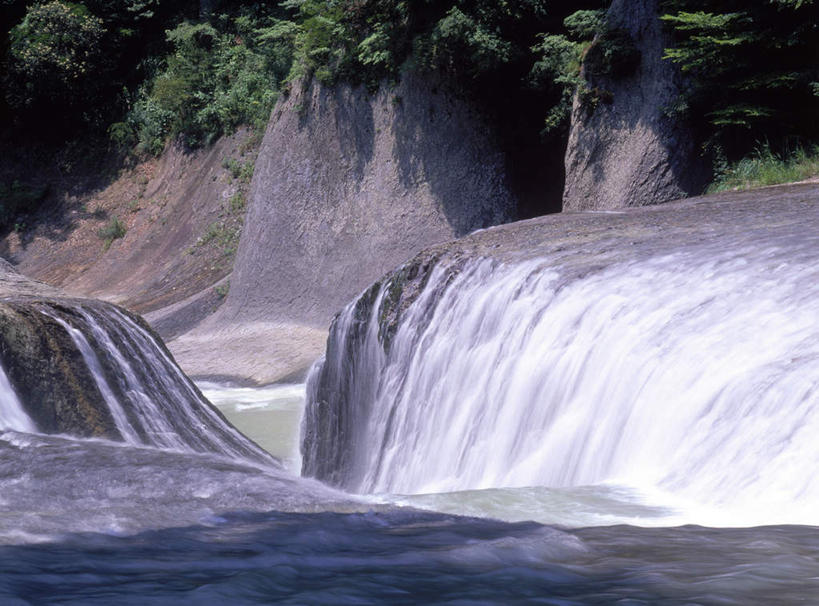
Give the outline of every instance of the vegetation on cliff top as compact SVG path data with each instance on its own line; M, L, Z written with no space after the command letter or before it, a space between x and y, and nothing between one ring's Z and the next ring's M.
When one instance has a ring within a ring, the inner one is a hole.
M383 80L396 79L404 69L428 72L481 104L510 147L528 150L540 145L558 150L565 141L568 112L575 92L592 104L606 101L605 91L587 88L583 73L628 78L640 61L628 33L607 26L605 1L523 0L516 2L485 0L284 0L269 2L202 0L81 0L0 0L5 17L0 34L2 96L0 118L25 139L70 137L90 130L106 133L115 146L145 154L157 154L171 137L180 137L189 147L205 144L245 123L261 129L283 85L307 74L326 82L351 81L374 87ZM661 0L662 17L672 40L665 57L678 65L685 77L686 91L666 114L690 121L704 149L725 166L754 151L763 140L775 154L819 141L819 2L812 0L767 0L751 3L734 0Z

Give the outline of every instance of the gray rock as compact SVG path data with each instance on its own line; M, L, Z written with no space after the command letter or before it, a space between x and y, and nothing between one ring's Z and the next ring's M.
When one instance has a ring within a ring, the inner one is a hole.
M597 73L587 64L594 47L587 56L584 71L589 93L576 95L572 110L570 134L566 154L566 181L563 199L563 210L611 209L660 203L701 193L709 175L705 160L698 150L691 132L680 122L666 116L665 111L674 104L681 90L681 77L674 65L662 59L663 50L669 43L658 19L658 0L614 0L608 12L609 27L613 30L628 33L640 55L634 69L613 70L608 73Z

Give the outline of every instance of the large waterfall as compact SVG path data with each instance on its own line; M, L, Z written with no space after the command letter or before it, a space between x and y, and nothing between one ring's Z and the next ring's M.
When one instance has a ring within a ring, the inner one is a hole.
M390 325L396 279L388 279L342 311L332 330L326 358L312 373L304 426L304 472L359 492L425 493L496 487L579 486L606 483L636 487L706 506L788 507L787 520L816 520L819 479L810 471L819 461L819 237L809 231L753 243L709 241L641 258L605 259L594 251L565 259L559 252L533 259L438 260L395 326Z
M88 301L35 299L2 303L20 316L12 331L4 331L3 356L7 368L0 370L0 428L29 433L40 431L106 437L126 443L180 451L211 453L272 462L267 454L233 428L203 396L173 361L161 342L134 318L112 305ZM29 368L21 351L26 348L14 342L15 334L26 331L31 326L30 337L37 344L46 343L46 355L37 357L40 368ZM78 394L78 399L53 400L67 392ZM44 394L37 390L50 381L56 383ZM48 430L39 425L49 422Z

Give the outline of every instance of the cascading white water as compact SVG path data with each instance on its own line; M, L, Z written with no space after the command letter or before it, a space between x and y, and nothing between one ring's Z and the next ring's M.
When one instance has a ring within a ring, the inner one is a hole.
M11 430L23 432L31 432L35 430L34 424L25 412L20 401L3 368L0 365L0 430Z
M227 423L204 399L150 334L129 317L109 305L101 310L93 306L73 305L63 302L58 308L41 303L41 312L59 323L67 332L81 354L123 440L130 444L141 444L183 451L212 452L236 457L270 459L263 451Z
M97 355L81 331L73 327L61 318L48 312L43 312L61 325L68 333L81 353L108 407L117 428L124 440L129 443L135 444L140 442L139 436L129 421L123 408L108 382L106 378Z
M340 458L337 483L362 492L425 493L492 487L571 486L613 483L661 491L698 504L722 507L749 505L788 508L787 520L816 520L815 504L819 499L819 479L810 470L819 463L819 242L815 236L781 245L725 246L718 242L639 260L565 271L557 257L519 262L469 261L453 280L445 264L435 267L421 296L406 310L386 354L379 328L381 296L363 328L353 337L355 305L348 306L337 322L331 338L336 347L322 367L330 386L348 394L344 418L321 424L321 407L333 407L334 401L318 402L314 387L306 415L305 470L311 470L311 452L321 440L344 440L343 447L355 451ZM342 427L342 437L325 435L331 426Z

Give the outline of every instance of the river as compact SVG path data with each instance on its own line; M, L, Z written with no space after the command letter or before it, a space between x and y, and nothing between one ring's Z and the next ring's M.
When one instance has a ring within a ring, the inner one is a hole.
M75 360L83 359L120 440L40 434L28 413L42 403L21 400L12 375L0 374L0 604L10 604L579 604L811 604L819 593L819 483L812 471L819 460L819 233L813 223L772 223L750 235L737 228L731 237L657 238L644 251L598 243L526 258L477 257L455 266L437 263L384 348L382 319L391 284L382 282L368 309L352 304L336 320L326 360L314 367L308 385L280 385L253 389L201 383L203 393L256 447L212 410L144 328L119 312L64 303L36 308L76 346Z

